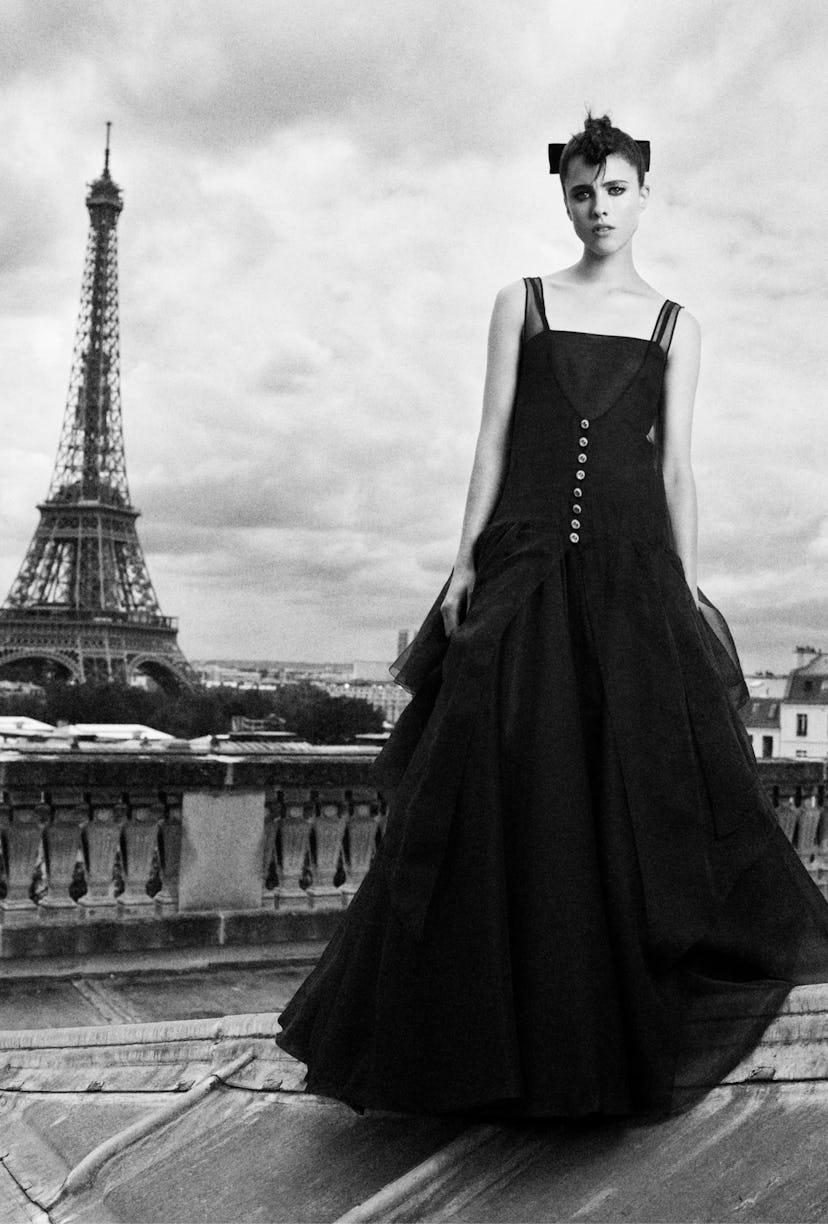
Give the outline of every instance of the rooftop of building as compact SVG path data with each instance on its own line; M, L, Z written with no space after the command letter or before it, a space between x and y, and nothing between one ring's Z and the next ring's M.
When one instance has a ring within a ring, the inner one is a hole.
M50 856L49 890L30 897L25 871L12 872L0 912L0 1223L111 1224L284 1222L618 1220L816 1221L828 1218L828 1129L823 1125L828 1099L828 983L795 988L778 1014L770 1009L762 1042L720 1083L688 1083L686 1109L659 1123L555 1121L510 1124L373 1111L364 1114L304 1091L304 1068L275 1046L280 1012L320 954L366 866L381 815L378 791L367 784L375 746L291 745L276 737L266 761L230 737L199 752L186 744L97 743L71 751L0 752L0 777L6 800L0 815L4 844L34 865L39 838ZM780 823L822 888L828 870L828 834L820 805L828 767L824 762L772 761L758 766L777 800ZM710 996L690 1038L695 1048L721 1053L725 1018L744 1011L738 988ZM69 892L82 836L88 848L87 893L78 901ZM123 893L110 889L111 859L122 839L127 851ZM339 886L335 869L347 827L349 877ZM149 852L163 848L164 874L156 878Z
M744 723L753 728L759 728L778 729L780 725L780 702L778 698L764 697L751 697L741 712Z
M823 1039L828 1008L828 986L798 987L749 1060L687 1110L659 1123L592 1122L474 1123L457 1116L427 1117L372 1110L361 1117L346 1106L303 1091L304 1069L275 1046L278 1013L313 964L319 946L288 944L266 948L137 954L5 965L0 1005L0 1102L4 1118L0 1189L0 1220L61 1224L139 1224L162 1221L226 1224L297 1222L587 1220L685 1221L689 1220L822 1221L828 1212L828 1132L823 1123L828 1100L828 1060Z
M55 729L53 725L31 717L14 715L2 715L0 719L0 738L11 737L25 737L33 735L46 734L51 734Z
M828 677L828 653L814 650L811 657L808 661L795 669L793 674L800 675Z
M819 653L805 665L793 671L789 676L785 696L785 701L800 704L809 704L828 705L828 654Z
M781 675L776 675L769 673L760 673L745 676L748 690L751 696L762 697L783 698L787 687L788 673Z

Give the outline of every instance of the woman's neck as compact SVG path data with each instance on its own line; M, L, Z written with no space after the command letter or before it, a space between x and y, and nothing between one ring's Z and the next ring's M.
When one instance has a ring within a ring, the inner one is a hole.
M586 286L593 286L597 289L606 290L627 288L642 283L642 279L634 265L631 247L628 243L620 250L608 255L598 255L585 248L579 261L571 267L570 271L574 280Z

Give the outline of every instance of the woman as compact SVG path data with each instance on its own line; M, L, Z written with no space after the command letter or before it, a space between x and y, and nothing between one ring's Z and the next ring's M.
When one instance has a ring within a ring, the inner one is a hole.
M583 255L569 269L511 284L498 294L492 316L482 419L456 563L416 636L391 669L413 697L375 763L376 777L390 799L388 828L373 865L318 965L283 1012L279 1045L308 1065L308 1089L364 1107L518 1117L651 1114L679 1106L682 1083L714 1082L751 1049L795 982L828 980L828 905L778 827L738 713L747 691L727 625L696 585L696 496L690 460L691 422L701 347L696 319L644 281L633 267L632 242L647 201L648 146L590 114L582 132L549 154ZM740 991L723 1052L694 1050L691 1025L709 990Z

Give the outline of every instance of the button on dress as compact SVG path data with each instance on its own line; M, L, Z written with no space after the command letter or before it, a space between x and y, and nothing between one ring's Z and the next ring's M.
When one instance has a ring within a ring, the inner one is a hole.
M372 866L320 960L283 1011L278 1045L308 1065L308 1089L353 1105L425 1113L480 1110L505 1117L653 1114L672 1109L686 1080L720 1078L756 1044L769 1016L796 983L828 980L828 905L779 827L738 711L748 692L725 618L700 590L697 607L675 548L661 468L664 373L679 304L664 301L650 339L549 329L540 278L526 278L526 309L504 478L492 514L474 545L475 585L461 622L447 639L440 612L450 574L391 674L413 694L372 769L390 804L386 831ZM718 1051L695 1050L687 1036L709 990L739 986L740 1006Z

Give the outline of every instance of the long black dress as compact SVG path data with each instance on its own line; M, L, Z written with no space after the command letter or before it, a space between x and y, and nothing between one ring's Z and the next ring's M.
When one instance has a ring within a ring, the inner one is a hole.
M439 609L449 578L392 672L414 694L373 767L390 803L387 831L373 864L320 961L283 1011L278 1045L308 1065L307 1088L353 1105L419 1112L480 1111L514 1117L646 1114L671 1108L688 1017L710 987L738 987L742 1014L732 1022L729 1051L709 1068L719 1077L754 1046L772 1011L796 983L828 980L828 905L778 826L737 709L747 690L725 621L702 594L697 608L674 546L661 469L662 378L679 305L665 301L650 339L549 329L540 278L527 278L526 311L506 473L495 509L475 545L476 584L461 624L447 640Z

